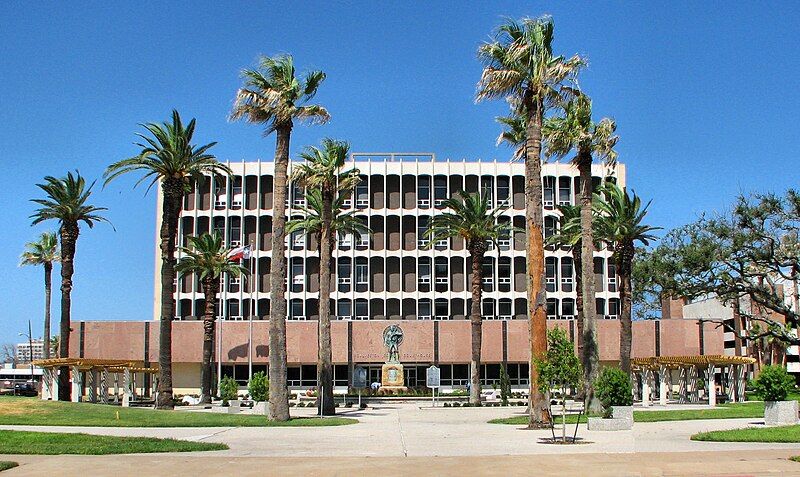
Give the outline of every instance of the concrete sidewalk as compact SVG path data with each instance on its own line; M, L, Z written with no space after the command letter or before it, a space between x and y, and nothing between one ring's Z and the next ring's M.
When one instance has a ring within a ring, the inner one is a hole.
M580 424L578 434L582 445L552 445L539 442L552 435L549 430L524 430L522 426L487 424L488 419L524 414L524 408L421 408L417 403L380 404L364 411L344 410L340 415L358 418L359 424L336 427L146 428L105 428L0 426L5 429L69 432L109 435L167 437L198 441L227 443L231 450L209 453L133 455L129 456L34 456L8 457L26 464L8 475L72 475L89 472L93 475L126 475L134 472L157 475L208 475L264 473L272 474L349 475L369 472L384 475L423 473L430 475L517 474L557 475L563 472L578 475L768 475L773 471L783 475L800 475L800 464L785 460L788 456L800 454L800 446L792 444L695 442L688 438L696 432L764 425L757 419L738 419L637 423L632 431L592 432ZM293 409L294 416L311 415L312 409ZM568 426L569 435L575 426Z
M448 476L483 475L521 476L557 476L562 475L604 477L639 476L717 476L800 476L800 464L787 460L794 451L761 450L744 452L641 453L629 454L586 454L579 456L553 455L477 457L392 457L286 458L202 456L190 456L179 454L158 454L111 456L23 456L13 458L20 463L20 467L4 472L3 476L60 476L89 475L93 477L138 475L157 476L265 476L339 476L348 477L356 475L405 476L425 475Z

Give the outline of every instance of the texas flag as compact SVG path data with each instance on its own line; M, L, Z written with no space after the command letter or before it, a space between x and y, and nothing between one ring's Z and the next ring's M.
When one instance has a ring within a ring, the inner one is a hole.
M246 260L250 258L251 254L251 250L249 245L235 248L229 252L228 257L230 259L236 261Z

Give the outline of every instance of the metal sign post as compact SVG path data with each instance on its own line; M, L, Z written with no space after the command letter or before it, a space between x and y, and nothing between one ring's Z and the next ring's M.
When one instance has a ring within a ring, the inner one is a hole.
M432 406L435 407L436 405L436 392L440 385L440 369L433 365L427 368L426 375L426 384L428 388L431 388L432 392Z

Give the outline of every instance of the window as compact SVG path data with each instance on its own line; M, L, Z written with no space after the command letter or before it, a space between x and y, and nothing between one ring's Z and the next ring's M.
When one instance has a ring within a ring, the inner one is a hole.
M546 209L554 209L555 193L555 177L549 176L543 177L543 185L544 191L543 204Z
M418 194L417 199L419 208L426 209L430 207L431 177L429 176L419 176L418 181Z
M510 184L509 177L505 176L497 177L497 199L499 203L503 204L508 205L507 201L509 197L510 193Z
M546 291L549 292L556 292L557 268L556 263L557 259L554 257L546 257L545 269Z
M503 292L507 292L511 291L511 265L510 258L505 257L501 257L498 267L498 283L499 291Z
M241 319L240 304L239 300L235 299L230 299L232 300L228 300L228 319Z
M367 180L365 176L361 176L359 182L356 186L355 190L356 202L356 207L360 209L366 209L369 205L369 200L368 185Z
M430 299L420 299L418 303L418 319L431 319L432 315L432 304Z
M558 201L559 205L571 205L571 181L570 177L559 177L559 196Z
M421 257L418 266L418 280L420 285L430 285L431 281L431 268L430 259L426 257Z
M443 205L448 196L447 189L447 177L443 176L436 176L434 179L434 194L435 206L439 207Z
M501 298L498 303L498 318L504 320L508 320L512 318L512 300L510 299Z
M303 302L298 299L292 299L290 307L290 319L300 320L304 320L306 318L303 314Z
M291 271L292 280L291 285L291 290L294 292L301 292L303 288L304 282L303 265L302 261L296 260L292 260Z
M489 176L482 176L481 179L481 196L487 198L490 204L492 203L493 199L493 178Z
M369 320L368 311L368 304L367 300L363 299L357 299L355 303L355 319L360 320Z
M610 292L617 292L617 284L616 267L614 261L609 258L607 268L607 274L608 280L607 278L608 290Z
M482 302L481 313L482 311L482 319L496 319L495 311L494 306L495 304L493 299L483 299Z
M612 298L608 300L608 317L613 319L618 318L619 314L619 298Z
M544 239L547 240L555 234L557 230L557 221L556 217L548 215L544 219Z
M436 319L443 320L449 319L448 303L448 299L435 299L435 315Z
M489 292L494 291L494 265L493 261L491 257L484 257L482 264L482 273L483 277L482 280L483 290Z
M561 262L562 292L569 292L573 291L573 261L571 257L562 257Z
M345 292L350 291L351 279L351 264L350 260L346 258L343 258L338 261L337 266L337 274L338 290L341 292Z
M571 298L565 298L562 302L562 317L566 319L570 318L574 318L575 314L575 301Z
M599 317L601 317L605 315L606 303L605 299L601 298L596 298L596 314L601 316Z
M355 267L355 276L357 285L368 285L368 267L366 263L357 263Z
M352 314L351 311L351 301L347 299L342 299L337 302L337 315L338 319L343 320L350 319Z
M429 220L429 216L420 216L418 219L417 235L419 248L425 248L429 244L430 240L425 234L428 229Z
M554 298L548 298L546 303L547 317L549 319L558 319L557 313L558 307L558 300Z

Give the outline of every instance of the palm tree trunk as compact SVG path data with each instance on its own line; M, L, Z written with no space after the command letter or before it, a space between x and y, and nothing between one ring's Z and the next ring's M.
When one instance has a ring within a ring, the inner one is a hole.
M44 359L50 359L50 336L51 332L50 327L51 315L50 317L52 282L51 280L52 270L52 262L45 262L44 267L45 275L44 279L45 285L45 309L43 330L44 338L43 336L44 344Z
M277 421L288 421L290 417L288 402L286 332L286 317L287 313L285 277L285 209L286 191L288 179L289 147L291 131L291 123L278 128L276 132L276 145L275 160L272 250L270 268L270 304L269 345L270 419Z
M596 307L595 302L596 290L594 272L594 247L592 207L593 196L591 167L592 163L591 152L583 150L578 163L581 188L580 192L581 242L581 278L580 291L583 297L581 308L584 324L581 331L582 348L580 355L582 362L584 374L584 401L587 412L600 413L603 407L595 396L593 386L599 371L599 355L596 322Z
M471 329L471 350L470 403L473 405L480 405L480 398L481 390L480 379L482 332L481 304L482 298L482 265L484 253L480 248L481 244L474 244L470 249L472 264L471 303L470 315Z
M617 266L621 284L620 291L620 369L630 376L631 368L632 326L632 319L631 314L632 310L631 293L631 268L633 256L633 248L632 244L623 244L620 248Z
M79 231L78 223L72 222L64 222L60 229L62 262L61 269L61 276L62 280L61 287L61 309L59 353L60 357L68 357L71 327L71 293L73 286L72 279L74 272L74 258ZM58 381L58 399L62 401L71 401L71 395L70 376L69 367L60 367Z
M547 346L546 333L547 329L546 318L546 292L544 276L544 248L542 228L543 226L541 165L541 135L544 109L541 100L527 100L529 114L528 119L525 149L525 190L527 245L527 277L529 328L531 352L531 360L529 364L530 378L529 427L543 427L549 424L547 400L545 395L539 391L538 380L534 359L541 357L546 353Z
M203 280L202 285L205 301L203 321L202 367L201 368L201 385L200 402L206 404L211 403L212 375L212 365L215 334L215 325L217 297L219 286L219 279L209 277Z
M156 409L173 409L172 348L172 324L175 313L174 284L176 276L175 267L176 263L175 254L179 218L184 194L183 181L178 179L168 178L162 182L162 221L160 230L161 272L161 306L159 328L159 377L157 389Z
M331 226L332 222L333 191L323 190L322 195L322 221L319 239L320 275L319 310L319 334L317 376L321 415L335 415L335 408L333 389L333 375L330 312L330 290L331 270L332 236Z

